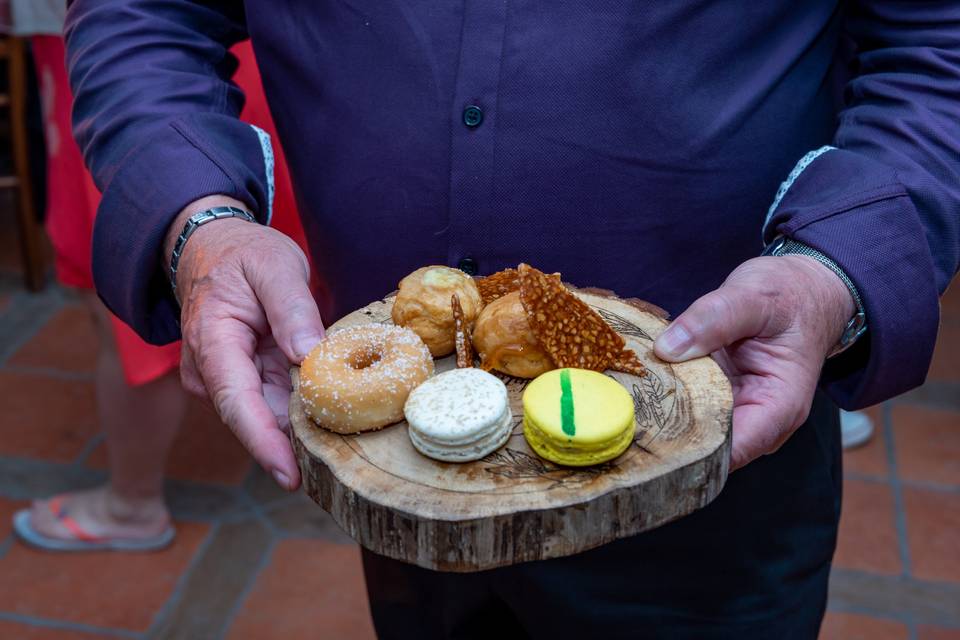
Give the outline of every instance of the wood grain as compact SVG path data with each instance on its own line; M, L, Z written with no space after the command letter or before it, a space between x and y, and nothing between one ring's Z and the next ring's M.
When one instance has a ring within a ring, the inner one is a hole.
M580 290L576 293L605 317L650 370L644 378L608 371L633 395L637 418L637 433L633 445L616 460L593 467L576 469L557 466L536 456L523 439L521 395L528 381L502 376L509 390L515 430L505 447L479 461L463 464L440 463L422 456L411 446L404 422L378 432L344 436L320 429L304 414L297 391L298 370L292 372L294 388L290 403L291 439L302 472L305 491L360 544L377 553L431 569L466 572L573 554L665 524L710 503L722 489L728 472L732 402L731 386L717 365L708 357L681 364L664 363L652 354L652 342L666 326L659 309L617 299L607 292ZM367 322L390 322L392 295L345 317L330 330ZM453 368L454 357L436 360L437 372Z

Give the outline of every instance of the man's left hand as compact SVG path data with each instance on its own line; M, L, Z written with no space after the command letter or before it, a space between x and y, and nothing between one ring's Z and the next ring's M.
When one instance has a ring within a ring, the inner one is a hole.
M854 302L848 290L838 276L814 259L804 256L790 255L781 257L762 257L749 260L733 271L721 287L696 300L655 342L655 353L665 360L677 362L712 354L732 383L734 402L731 471L741 467L760 456L776 451L807 418L824 359L837 343L845 325L854 313Z

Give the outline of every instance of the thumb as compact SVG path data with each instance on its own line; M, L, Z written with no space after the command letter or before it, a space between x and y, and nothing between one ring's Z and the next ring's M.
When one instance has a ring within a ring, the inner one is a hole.
M762 293L749 288L725 285L699 298L668 327L655 341L654 348L656 355L665 360L679 362L710 354L739 340L760 335L768 323L771 306Z
M304 357L325 335L324 329L317 305L309 289L309 272L305 258L297 247L290 247L295 253L296 260L272 260L259 263L252 271L250 283L262 305L275 340L290 362L299 364Z

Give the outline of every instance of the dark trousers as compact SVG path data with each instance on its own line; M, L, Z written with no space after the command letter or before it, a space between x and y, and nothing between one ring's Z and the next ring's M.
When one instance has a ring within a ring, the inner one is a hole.
M817 393L809 419L777 453L763 457L731 475L719 497L703 510L652 531L574 556L470 574L445 573L426 570L364 551L364 568L375 627L380 639L487 638L615 638L816 640L826 604L828 578L840 514L841 462L838 410L824 395Z

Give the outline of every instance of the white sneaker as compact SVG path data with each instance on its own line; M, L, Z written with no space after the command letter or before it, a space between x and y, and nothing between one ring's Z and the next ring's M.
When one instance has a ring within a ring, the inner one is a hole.
M867 443L871 438L874 431L874 427L869 417L864 412L849 412L840 410L841 428L841 437L843 449L850 449L855 448Z

